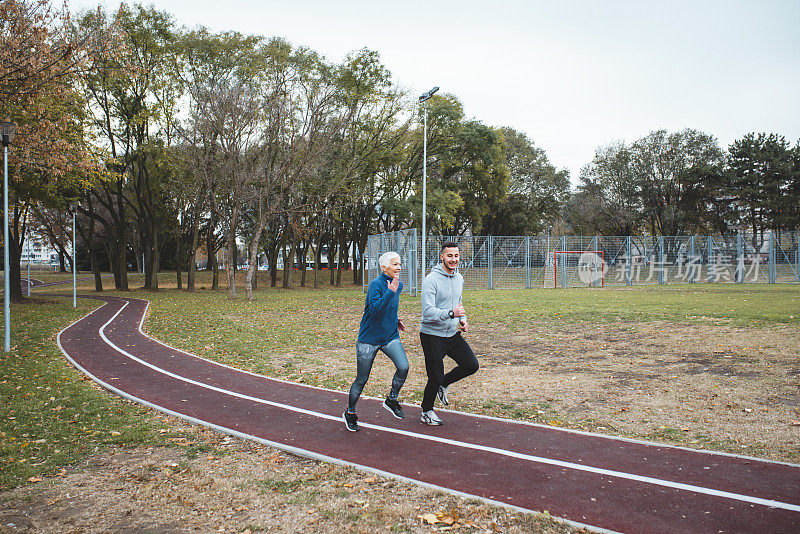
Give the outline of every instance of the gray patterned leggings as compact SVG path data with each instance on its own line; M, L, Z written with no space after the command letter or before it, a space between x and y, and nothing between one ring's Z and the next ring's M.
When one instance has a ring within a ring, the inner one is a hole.
M380 350L390 358L396 367L389 396L391 400L396 400L409 372L409 363L400 339L396 338L385 345L381 346L357 342L356 346L357 358L357 376L350 389L348 411L354 414L357 402L369 377L376 354Z

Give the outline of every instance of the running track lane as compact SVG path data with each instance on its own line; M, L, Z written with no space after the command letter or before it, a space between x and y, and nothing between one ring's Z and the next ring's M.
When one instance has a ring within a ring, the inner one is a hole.
M253 438L300 455L336 462L529 511L549 510L550 514L580 525L589 525L613 531L658 533L693 532L800 532L800 466L719 453L705 452L442 410L445 426L432 428L419 422L419 407L406 406L407 419L397 420L381 407L381 399L363 398L359 401L360 433L347 432L341 419L347 400L345 393L272 379L224 366L166 346L140 331L149 303L143 300L102 297L105 304L59 333L61 351L80 369L108 389L158 409L239 436Z

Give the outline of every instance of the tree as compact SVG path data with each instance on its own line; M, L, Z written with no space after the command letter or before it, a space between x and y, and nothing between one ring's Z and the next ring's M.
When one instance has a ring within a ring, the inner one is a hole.
M17 122L18 129L9 152L10 242L4 244L9 248L11 264L10 274L11 299L22 300L20 268L21 250L32 205L41 203L50 207L65 205L64 195L75 198L86 184L85 178L92 165L90 148L86 142L82 101L73 84L83 57L80 53L81 44L68 33L63 22L69 17L66 11L54 11L46 1L23 2L9 0L0 4L0 93L0 118Z
M187 198L192 207L192 247L188 286L190 290L194 290L194 255L199 237L202 212L205 206L212 212L206 226L206 251L208 255L208 267L214 270L212 288L216 289L218 282L218 266L216 260L216 253L222 243L214 237L221 217L238 216L238 208L233 209L226 215L229 204L226 200L230 186L238 187L235 182L224 180L226 157L230 159L230 153L223 150L223 136L229 111L221 104L225 98L226 87L236 83L237 77L246 76L245 72L254 62L255 49L260 41L255 37L244 36L234 31L213 35L205 27L179 35L177 52L173 66L175 76L188 96L188 118L178 130L184 146L189 176L184 184L195 193ZM227 228L233 228L233 240L235 244L236 221L233 225L227 224ZM229 291L235 297L235 284L229 287ZM228 232L226 239L229 248L231 236ZM252 175L244 175L242 179L251 180Z
M427 101L428 109L428 167L427 200L428 226L430 233L460 235L470 231L477 234L481 231L484 217L505 198L508 192L508 168L503 159L503 139L500 132L475 120L465 121L462 104L453 95L436 95ZM408 152L408 167L415 170L410 176L417 184L415 192L416 220L421 217L421 188L423 131L419 129ZM418 119L422 123L421 108Z
M759 247L763 241L763 232L767 229L778 231L798 228L795 219L800 198L797 193L798 167L797 147L791 148L785 138L776 134L750 133L735 141L728 148L727 168L729 181L725 191L736 205L739 220L752 230L753 247Z
M622 142L598 148L591 163L582 169L578 189L572 197L566 210L567 221L575 233L584 234L614 235L618 236L631 235L637 232L642 216L641 202L630 168L630 151Z
M66 30L69 14L66 9L61 11L53 9L50 0L4 0L0 5L0 99L3 105L29 100L44 92L51 91L54 86L65 85L65 81L81 67L80 49L83 44L70 38Z
M722 171L724 157L715 137L692 129L686 129L679 132L669 133L664 130L655 131L633 143L629 150L629 168L633 182L640 195L643 216L652 235L679 236L696 231L704 225L696 216L704 211L711 200L708 189L700 178L710 169Z
M522 133L509 128L502 128L505 163L509 169L509 195L487 215L483 225L486 232L495 235L527 235L539 233L548 226L553 224L561 215L562 208L569 197L569 172L565 170L558 171L549 161L544 150L537 147Z

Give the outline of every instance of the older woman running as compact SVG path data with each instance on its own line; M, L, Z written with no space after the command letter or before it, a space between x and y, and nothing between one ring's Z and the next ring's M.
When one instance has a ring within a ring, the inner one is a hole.
M409 367L408 360L399 337L399 331L405 331L404 323L398 317L399 296L403 288L399 278L401 263L399 254L395 252L385 252L379 259L382 274L369 283L356 346L357 364L357 375L350 389L348 407L343 416L347 429L354 432L359 430L357 422L356 404L369 377L374 360L378 350L384 352L392 361L396 368L389 394L382 405L397 418L403 419L405 415L397 399L408 373Z

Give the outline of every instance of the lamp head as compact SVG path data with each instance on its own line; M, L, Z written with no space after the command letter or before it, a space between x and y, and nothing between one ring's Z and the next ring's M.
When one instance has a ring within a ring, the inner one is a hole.
M11 142L16 132L17 124L13 122L4 121L0 123L0 134L2 137L2 146L7 147Z
M419 96L419 102L421 103L426 101L432 97L439 89L439 88L440 87L436 86Z

